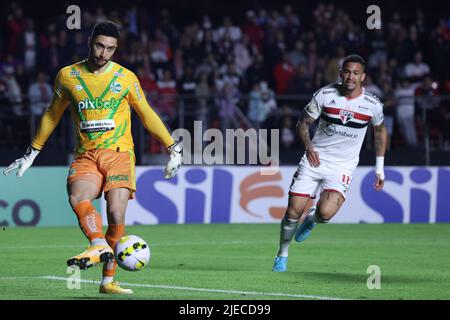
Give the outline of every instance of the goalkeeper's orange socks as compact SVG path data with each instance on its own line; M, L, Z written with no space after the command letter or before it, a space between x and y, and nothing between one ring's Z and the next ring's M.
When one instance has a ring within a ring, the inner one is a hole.
M104 239L105 237L103 233L102 226L102 220L100 215L92 204L90 200L86 200L78 203L73 209L77 216L80 228L91 243L95 239L100 238Z
M111 248L114 250L116 244L125 234L125 224L109 224L106 234L106 240ZM111 262L105 262L103 268L103 278L102 285L104 281L105 282L109 282L108 280L112 281L112 277L116 274L115 273L117 267L117 263L115 260Z
M109 245L114 250L115 245L125 233L125 224L110 224L105 235L103 234L102 227L102 220L100 215L90 201L86 200L79 203L73 208L77 216L79 224L81 229L92 245ZM115 261L105 262L103 266L103 278L102 285L112 281L117 267L117 262Z

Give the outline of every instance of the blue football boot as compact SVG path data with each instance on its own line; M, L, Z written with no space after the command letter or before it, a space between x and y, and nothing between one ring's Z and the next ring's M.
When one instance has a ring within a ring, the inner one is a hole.
M285 272L287 269L287 265L288 257L277 256L275 259L272 271L275 272Z
M306 217L302 224L300 226L297 230L295 235L295 239L297 242L301 242L307 239L310 235L312 231L312 230L316 224L316 223L310 221L308 217Z

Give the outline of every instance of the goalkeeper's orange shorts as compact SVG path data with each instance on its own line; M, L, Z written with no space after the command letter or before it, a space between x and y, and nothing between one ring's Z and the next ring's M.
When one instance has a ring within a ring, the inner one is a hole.
M112 189L119 188L128 188L130 191L130 199L133 199L136 188L135 165L135 160L134 155L130 152L118 152L108 149L95 149L86 151L76 157L70 166L67 182L68 186L74 182L82 180L92 182L98 186L99 193L98 198L102 195L102 191L106 192Z

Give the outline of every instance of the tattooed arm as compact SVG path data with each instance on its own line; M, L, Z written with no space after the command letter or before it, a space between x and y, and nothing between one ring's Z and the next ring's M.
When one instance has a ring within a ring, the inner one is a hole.
M320 164L319 153L314 150L314 146L311 140L309 132L309 128L316 120L310 116L305 112L304 112L299 120L297 124L297 132L298 136L304 145L308 161L314 167L318 167Z
M382 123L382 124L378 126L374 126L375 136L375 148L377 158L379 156L384 157L387 143L387 131L384 125L384 123Z
M379 126L374 126L375 139L376 167L376 181L374 186L377 191L381 190L383 188L385 179L384 172L384 158L387 142L387 130L382 122Z

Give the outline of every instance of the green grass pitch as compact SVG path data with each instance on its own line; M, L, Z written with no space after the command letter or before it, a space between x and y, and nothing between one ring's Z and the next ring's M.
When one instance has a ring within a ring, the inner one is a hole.
M450 224L416 224L406 225L394 224L352 225L336 224L320 225L315 228L310 238L301 244L293 241L290 248L288 271L284 273L273 273L271 269L278 245L279 224L214 224L210 225L171 225L127 226L127 233L139 235L149 243L152 255L150 265L142 271L132 272L119 269L116 278L123 286L133 289L135 294L131 296L108 296L98 294L98 282L101 278L101 267L97 266L81 272L80 289L68 289L66 278L74 275L67 270L66 259L84 250L88 244L78 228L10 228L0 229L0 299L90 299L239 300L366 299L450 299ZM370 275L367 270L370 265L379 266L381 273L381 288L369 290L366 284Z

